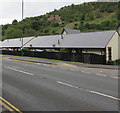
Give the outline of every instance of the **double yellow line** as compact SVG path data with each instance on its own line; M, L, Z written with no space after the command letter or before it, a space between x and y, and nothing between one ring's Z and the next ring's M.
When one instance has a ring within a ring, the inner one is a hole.
M6 109L12 113L23 113L21 111L9 102L8 101L1 97L0 98L0 105L4 107Z

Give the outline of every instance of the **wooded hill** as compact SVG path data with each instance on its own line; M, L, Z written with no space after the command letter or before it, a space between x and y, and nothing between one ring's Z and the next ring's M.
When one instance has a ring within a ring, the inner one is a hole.
M118 14L120 11L117 10L120 9L120 5L117 5L120 3L114 2L90 2L88 3L84 3L79 5L75 5L73 4L69 6L62 7L61 9L57 10L56 9L53 11L44 15L39 16L35 17L26 18L22 21L18 22L17 20L13 20L12 24L10 24L2 25L3 30L2 33L2 40L12 38L32 36L47 35L53 35L60 34L62 30L63 27L71 28L76 29L80 29L81 32L102 31L100 30L111 30L116 29L117 26L120 22L120 21L117 20L120 19L120 13L118 17ZM23 36L22 34L23 32Z

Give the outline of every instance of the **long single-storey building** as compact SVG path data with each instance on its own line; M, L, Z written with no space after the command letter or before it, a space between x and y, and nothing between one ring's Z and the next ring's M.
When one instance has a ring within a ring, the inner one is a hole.
M72 50L72 52L79 52L80 54L83 53L90 53L98 55L104 55L107 62L109 61L113 61L117 59L120 59L120 54L118 51L118 43L120 43L120 36L119 36L117 31L115 30L112 30L108 31L92 32L82 33L82 32L74 34L64 34L64 33L60 35L45 36L31 37L23 38L24 42L23 46L24 48L35 49L57 49L66 48ZM14 39L6 40L2 42L2 47L5 48L9 48L20 47L21 49L21 42L20 38L18 39Z
M60 35L46 36L39 36L32 41L23 47L32 48L43 49L48 48L46 49L60 48L64 48L78 50L83 53L92 53L100 55L105 55L106 57L106 61L108 61L115 60L120 58L120 53L118 51L118 42L120 42L120 38L116 30L111 30L113 31L107 31L93 32L85 33L75 34L71 34L63 35L65 34Z

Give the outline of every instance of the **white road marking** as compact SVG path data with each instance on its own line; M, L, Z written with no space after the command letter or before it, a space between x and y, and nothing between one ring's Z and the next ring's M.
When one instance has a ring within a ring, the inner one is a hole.
M82 73L91 74L93 74L91 72L81 71Z
M58 68L55 66L50 66L53 68Z
M111 76L110 75L111 78L120 79L119 77Z
M107 77L107 75L99 74L95 74L99 76L103 76Z
M60 69L67 70L69 69L62 67L60 67L60 68Z
M70 69L70 71L79 71L75 69L74 69Z
M42 65L50 67L49 66L51 65L46 64L42 64Z
M95 91L90 90L79 87L66 83L59 81L56 82L59 84L60 84L74 88L82 90L90 93L98 95L112 99L116 100L120 100L119 98L115 97L102 93Z
M95 75L101 76L108 77L116 79L120 79L119 77L107 75L101 74L97 74Z
M19 72L30 75L34 75L34 74L20 70L14 68L8 67L4 67L6 68L14 71Z
M57 81L57 83L65 85L71 87L75 88L79 88L79 87L71 85L71 84L66 83L59 81Z

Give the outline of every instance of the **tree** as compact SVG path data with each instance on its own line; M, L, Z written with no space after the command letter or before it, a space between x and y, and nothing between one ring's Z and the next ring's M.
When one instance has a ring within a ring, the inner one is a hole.
M39 27L39 22L36 21L32 23L32 29L37 30L35 31L39 30L40 26Z
M6 38L10 39L11 38L18 38L22 37L22 30L16 29L11 27L7 27L9 28L5 31Z
M96 13L95 17L96 15L96 18L101 18L103 16L99 13Z
M86 23L85 26L87 29L90 29L90 24L88 23Z
M8 27L8 28L5 32L6 38L8 39L13 38L13 33L15 29L14 29L10 27Z
M44 33L48 33L49 31L49 29L44 29Z
M17 19L13 20L12 25L15 25L19 22L16 20Z
M74 7L76 5L72 4L71 7Z
M85 18L85 14L83 13L80 17L80 21L83 21Z
M95 19L94 18L92 13L87 13L85 16L85 20L88 21Z
M28 36L34 36L36 32L36 31L30 28L29 29L25 29L25 35Z
M54 27L58 27L59 25L59 23L58 22L54 22L53 20L52 25Z

